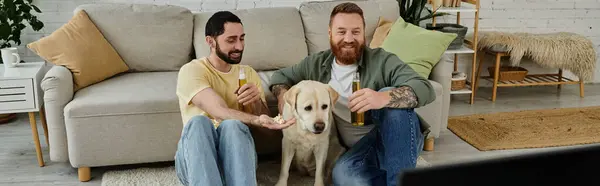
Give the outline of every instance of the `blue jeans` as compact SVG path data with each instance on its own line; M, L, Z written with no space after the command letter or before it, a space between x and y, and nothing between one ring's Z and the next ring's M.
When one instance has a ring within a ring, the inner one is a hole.
M334 185L339 186L371 185L376 186L393 186L397 184L397 177L402 170L416 167L417 158L423 147L424 139L423 135L420 130L420 121L414 109L398 109L385 108L377 110L372 110L365 113L371 116L371 119L375 126L371 131L364 136L336 161L333 171L333 179Z
M256 153L253 139L248 126L237 120L225 120L215 129L211 120L205 116L194 116L186 125L183 130L181 138L178 144L175 160L175 164L177 175L183 185L202 186L219 186L223 185L234 186L248 186L257 185L256 173L257 163Z

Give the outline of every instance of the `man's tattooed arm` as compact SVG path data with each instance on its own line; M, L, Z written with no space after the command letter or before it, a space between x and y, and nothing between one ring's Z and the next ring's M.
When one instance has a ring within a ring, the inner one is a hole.
M290 87L286 86L288 85L282 84L277 84L279 85L274 85L272 88L272 92L275 97L278 98L279 98L279 97L283 90L289 90Z
M283 107L285 102L282 96L284 95L281 95L291 88L284 84L277 84L272 87L272 91L273 95L277 98L278 102L278 113L280 113L280 115L283 111Z
M389 102L385 107L396 108L413 108L417 106L418 104L417 96L416 96L411 88L407 86L401 86L401 87L394 89L390 91L389 92L391 98Z

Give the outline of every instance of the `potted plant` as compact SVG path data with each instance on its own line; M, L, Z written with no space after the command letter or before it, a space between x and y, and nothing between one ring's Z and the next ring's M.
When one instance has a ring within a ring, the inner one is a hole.
M424 6L427 4L428 0L396 0L399 4L399 9L400 16L405 22L410 23L417 26L420 26L420 22L431 18L440 16L449 15L448 13L439 13L435 12ZM428 13L424 16L422 14L425 9Z
M32 14L32 10L38 13L41 13L41 10L36 6L32 4L32 0L0 0L0 49L5 48L21 45L21 31L27 27L24 23L28 23L34 31L38 31L42 29L44 25L36 16ZM0 124L9 122L15 118L16 114L0 114ZM0 63L2 63L2 59L0 55Z
M449 46L448 49L457 49L461 48L464 42L464 39L468 30L468 28L459 24L451 23L437 23L434 27L431 23L427 23L429 24L426 24L426 29L430 30L434 30L446 33L453 33L457 34L457 36L452 42Z
M0 0L0 49L10 47L17 46L21 44L21 32L28 26L24 23L28 23L34 31L38 31L42 29L44 25L36 16L32 14L32 10L38 13L42 13L42 11L36 6L32 4L32 0ZM0 63L2 62L0 57Z

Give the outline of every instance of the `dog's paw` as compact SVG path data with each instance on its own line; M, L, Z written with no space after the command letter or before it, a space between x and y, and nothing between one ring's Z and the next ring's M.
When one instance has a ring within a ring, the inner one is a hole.
M281 181L281 180L277 182L275 186L287 186L287 182L283 181Z

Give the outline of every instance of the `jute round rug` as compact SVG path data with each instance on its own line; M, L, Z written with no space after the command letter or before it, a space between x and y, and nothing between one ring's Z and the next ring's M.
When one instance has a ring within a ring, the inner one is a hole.
M158 168L142 168L123 170L109 171L103 174L102 181L102 186L130 186L134 185L139 186L182 186L177 178L174 166ZM265 162L259 164L257 176L259 186L270 186L275 185L279 177L280 165L278 162ZM314 177L300 176L291 172L288 185L293 186L312 186L314 183ZM431 165L420 156L417 162L417 167L427 167Z
M451 117L448 122L448 128L458 136L476 148L482 151L495 150L532 148L551 147L573 145L597 143L600 142L600 113L600 107L594 107L568 108L536 110L531 110L516 112L509 112Z

